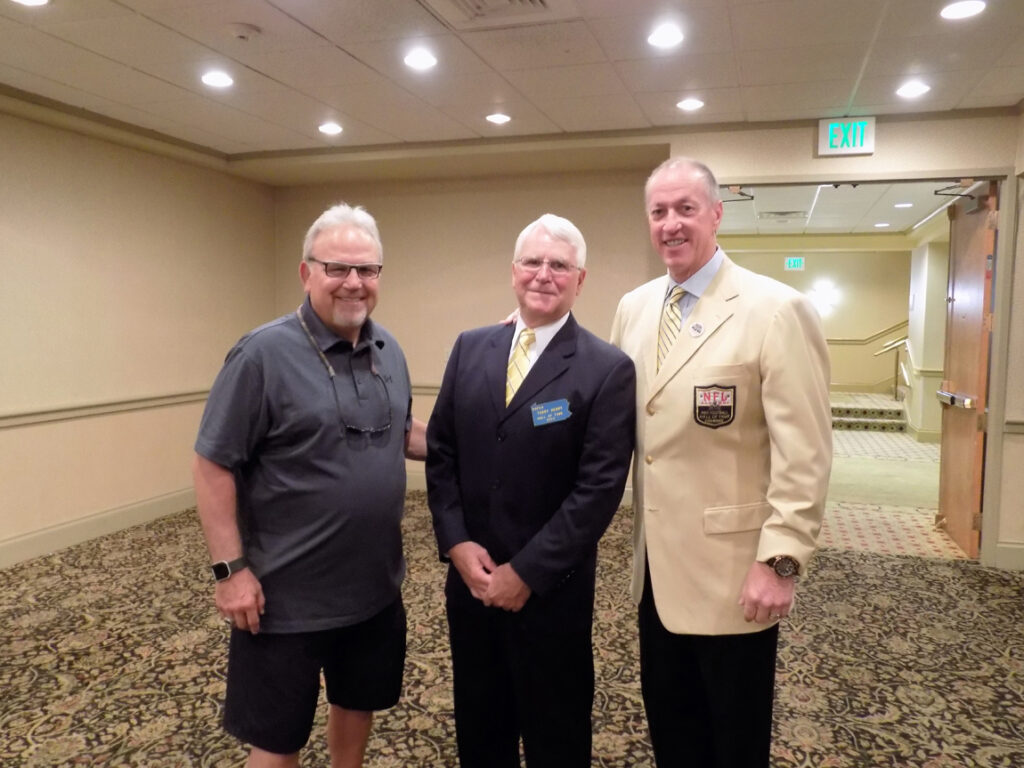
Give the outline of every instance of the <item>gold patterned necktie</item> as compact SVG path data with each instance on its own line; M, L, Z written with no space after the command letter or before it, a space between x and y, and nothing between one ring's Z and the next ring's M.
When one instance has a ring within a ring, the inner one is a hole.
M679 301L685 292L683 288L677 285L672 290L662 312L658 336L657 367L659 371L663 361L667 356L679 333L682 321Z
M529 358L528 353L535 340L535 332L529 328L524 328L520 333L514 350L507 368L506 395L506 406L510 403L529 370Z

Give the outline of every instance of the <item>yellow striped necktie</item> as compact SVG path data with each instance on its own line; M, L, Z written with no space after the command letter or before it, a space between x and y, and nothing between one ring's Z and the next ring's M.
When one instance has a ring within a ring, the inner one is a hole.
M520 332L514 351L507 367L506 398L506 407L510 402L529 371L529 358L528 353L535 340L535 333L533 329L525 328Z
M682 321L679 301L685 292L683 288L677 285L673 288L663 309L659 328L657 358L657 367L659 371L663 361L667 356L679 333Z

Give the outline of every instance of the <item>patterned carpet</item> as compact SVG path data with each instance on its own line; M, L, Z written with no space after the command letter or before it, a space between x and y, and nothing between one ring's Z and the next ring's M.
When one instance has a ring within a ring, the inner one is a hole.
M6 768L66 766L138 766L144 768L217 768L241 765L245 751L218 728L227 630L213 610L205 551L194 514L185 512L0 571L0 764ZM1006 768L1024 766L1024 575L988 570L970 561L915 558L823 549L799 592L797 610L783 626L773 756L775 768L916 768ZM405 524L410 573L405 588L410 630L406 685L401 705L377 719L369 750L369 768L455 765L449 666L441 592L442 566L436 560L423 494L412 493ZM595 767L638 768L653 766L639 691L634 611L627 598L630 515L622 510L602 543L595 631L598 682L595 712ZM320 717L304 765L327 765Z

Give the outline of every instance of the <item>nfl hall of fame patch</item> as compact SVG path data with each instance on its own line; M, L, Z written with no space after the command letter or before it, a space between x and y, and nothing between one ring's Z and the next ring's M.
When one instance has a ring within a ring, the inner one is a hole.
M696 423L711 428L719 428L729 424L734 420L736 387L715 385L694 387L694 415Z

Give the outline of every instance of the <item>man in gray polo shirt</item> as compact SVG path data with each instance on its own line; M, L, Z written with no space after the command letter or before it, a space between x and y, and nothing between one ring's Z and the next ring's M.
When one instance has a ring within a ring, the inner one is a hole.
M224 726L231 734L252 745L248 766L295 766L312 727L322 671L329 705L328 742L335 768L361 766L374 711L394 706L399 695L405 651L405 615L399 591L405 570L400 531L405 489L404 458L425 458L424 423L412 418L410 380L403 353L390 333L368 319L377 302L382 250L376 223L367 211L340 203L324 212L307 232L299 271L307 297L298 309L247 334L234 346L212 388L200 426L193 469L199 515L211 557L217 611L232 623Z

